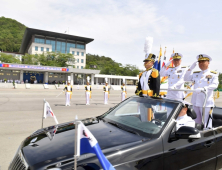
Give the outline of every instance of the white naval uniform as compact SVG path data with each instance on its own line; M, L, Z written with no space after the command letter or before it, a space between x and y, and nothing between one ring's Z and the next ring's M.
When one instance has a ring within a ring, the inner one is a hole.
M90 85L87 85L86 88L87 89L85 95L86 93L86 105L90 105L89 101L90 97Z
M195 121L190 117L186 114L183 116L178 116L177 120L176 118L177 123L176 125L176 129L177 131L180 127L185 126L194 127L195 129Z
M185 67L178 66L176 67L171 67L167 70L166 71L166 67L163 67L160 72L160 76L163 77L169 76L168 77L168 85L169 91L168 89L166 98L176 100L184 100L182 99L186 96L185 95L183 91L174 91L170 90L170 88L175 89L184 89L184 76L187 70L187 68Z
M105 89L104 94L104 104L108 104L108 95L109 91L107 90L109 90L108 86L104 86Z
M73 88L69 85L67 85L66 98L66 106L70 106L70 102L71 88Z
M150 70L146 71L143 72L141 77L139 81L140 81L141 89L144 90L150 90L147 82L148 82L151 72L152 74L153 69L148 69ZM143 96L147 96L147 94L143 94Z
M217 88L219 83L218 79L218 75L214 72L210 71L209 67L208 69L203 71L197 72L193 72L192 74L192 71L188 70L184 77L185 81L193 81L194 83L194 89L201 88L205 88L207 93L207 99L205 107L205 111L204 126L205 128L208 120L209 114L211 107L214 107L213 92L213 90ZM196 123L201 124L202 122L202 109L204 101L205 98L204 93L200 92L201 93L193 92L191 103L193 104L193 108L196 113L197 117L196 120L195 118ZM210 128L212 128L212 121L210 118L208 126Z
M122 86L121 100L122 101L126 99L126 86Z

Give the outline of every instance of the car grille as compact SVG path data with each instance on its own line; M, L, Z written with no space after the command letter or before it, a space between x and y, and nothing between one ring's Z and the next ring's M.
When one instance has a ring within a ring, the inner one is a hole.
M17 154L14 158L9 167L9 170L27 170L28 168L24 159L21 153L21 152Z

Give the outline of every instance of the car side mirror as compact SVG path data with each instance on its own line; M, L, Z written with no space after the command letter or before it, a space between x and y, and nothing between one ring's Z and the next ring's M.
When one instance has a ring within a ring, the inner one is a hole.
M201 138L201 136L199 130L195 128L186 126L183 126L179 128L175 133L175 137L178 139L197 139Z

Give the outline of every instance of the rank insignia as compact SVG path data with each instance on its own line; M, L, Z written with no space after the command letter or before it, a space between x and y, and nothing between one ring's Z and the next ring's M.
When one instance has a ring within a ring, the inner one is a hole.
M212 77L212 75L207 75L206 77L207 79L211 79Z
M180 75L178 75L178 80L180 77Z
M178 70L177 73L181 73L182 71L183 70Z

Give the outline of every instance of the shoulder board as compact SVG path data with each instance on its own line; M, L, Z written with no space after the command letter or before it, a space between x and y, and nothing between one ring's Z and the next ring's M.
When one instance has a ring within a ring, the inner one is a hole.
M91 85L90 86L91 88Z
M87 87L87 85L84 86Z
M157 69L153 68L151 69L154 71L159 71Z
M202 71L194 71L196 72L192 72L195 73L200 73Z
M64 86L67 87L67 85Z
M216 74L218 73L215 71L210 71L211 73Z
M182 66L184 67L180 67L183 68L187 68L187 66Z
M168 67L171 68L175 68L173 67Z
M72 86L71 87L72 89Z

